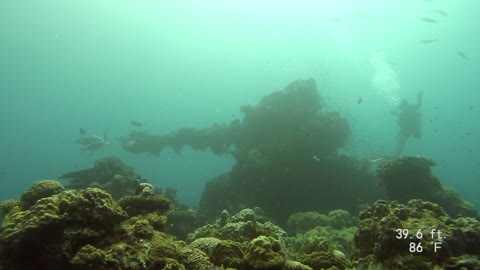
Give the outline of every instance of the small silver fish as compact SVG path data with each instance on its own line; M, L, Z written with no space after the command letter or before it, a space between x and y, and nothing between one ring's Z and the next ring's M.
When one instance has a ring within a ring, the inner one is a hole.
M419 40L419 42L425 44L432 43L438 41L438 39L422 39L424 40Z
M437 23L437 21L431 18L427 17L417 17L418 19L424 22L429 23Z
M360 11L356 11L355 14L364 19L368 21L373 23L373 20L367 15L365 13Z
M337 18L330 18L329 20L330 22L339 23L341 22L341 19Z
M468 61L471 59L465 55L466 54L461 51L458 51L458 55L464 60Z
M441 10L433 10L429 12L431 13L435 13L441 15L445 17L448 17L448 15L445 11Z
M146 124L140 121L136 120L132 120L131 122L130 120L130 123L132 126L139 127L145 126Z

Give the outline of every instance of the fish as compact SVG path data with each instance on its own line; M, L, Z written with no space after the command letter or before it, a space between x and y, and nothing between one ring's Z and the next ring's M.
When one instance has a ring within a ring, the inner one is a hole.
M147 124L137 120L132 120L131 122L130 120L130 124L133 126L137 127L141 127L146 125Z
M448 15L445 11L441 10L433 10L429 12L432 13L438 14L445 17L448 17Z
M438 39L422 39L424 40L419 40L420 43L427 44L439 41Z
M330 18L329 20L330 22L339 23L341 22L341 19L337 18Z
M469 61L470 59L464 54L466 53L461 52L463 51L458 51L458 55L464 60Z
M107 145L111 144L110 143L102 139L91 143L87 145L83 148L82 147L82 151L88 151L86 150L93 152L93 151L97 151L101 149Z
M389 158L385 155L377 153L371 153L373 154L369 154L366 158L370 163L374 163L381 162Z
M0 176L4 176L5 174L5 170L4 169L0 169Z
M95 151L99 150L106 146L110 144L107 140L108 140L108 127L104 132L103 137L97 136L99 135L90 134L86 134L85 129L82 128L80 134L81 132L81 136L75 142L84 146L80 149L83 151L90 151L90 155Z
M100 141L105 140L101 137L96 135L82 135L82 136L75 141L75 142L80 144L84 146Z
M360 11L355 11L355 14L360 17L368 21L373 23L373 21L369 16L364 13Z
M375 163L380 162L386 159L382 157L374 159L372 159L368 160L372 163Z
M437 21L431 18L427 17L418 17L416 18L424 22L429 23L437 23Z
M362 97L360 96L359 95L357 102L357 104L361 104L363 101Z

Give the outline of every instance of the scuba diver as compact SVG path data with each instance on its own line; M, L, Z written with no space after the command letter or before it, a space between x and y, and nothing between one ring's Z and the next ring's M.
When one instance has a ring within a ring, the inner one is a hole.
M401 154L404 148L407 141L410 137L419 138L421 137L422 114L419 111L422 104L422 94L421 92L417 94L417 104L409 104L406 99L402 99L397 112L395 113L398 117L397 123L400 128L396 138L396 147L395 151L394 156L397 157Z

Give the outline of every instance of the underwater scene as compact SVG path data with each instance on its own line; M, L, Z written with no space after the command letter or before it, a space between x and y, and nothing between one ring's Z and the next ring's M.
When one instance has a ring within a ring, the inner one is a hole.
M479 1L471 0L297 0L116 1L108 0L61 1L57 0L31 1L5 0L0 2L0 183L0 270L162 270L260 270L427 269L467 270L480 269L480 161L479 154L480 75Z

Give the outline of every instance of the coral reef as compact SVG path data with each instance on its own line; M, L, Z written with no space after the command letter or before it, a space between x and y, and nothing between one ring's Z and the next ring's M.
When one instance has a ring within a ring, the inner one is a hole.
M261 269L282 270L285 263L285 255L282 249L282 247L279 241L272 237L264 236L262 235L250 241L247 247L246 253L244 257L247 267L246 269L253 270Z
M89 189L81 191L64 191L58 194L38 200L34 205L27 210L20 211L8 216L2 224L0 236L0 269L62 269L66 259L64 254L75 252L85 244L93 244L102 242L115 228L118 223L127 218L126 214L115 202L109 194L99 189ZM65 245L58 245L61 241Z
M207 237L214 237L223 240L230 240L238 242L248 242L261 235L273 237L283 242L281 243L287 246L290 245L288 236L284 230L270 222L260 223L257 219L255 211L247 208L240 211L240 212L225 220L225 210L223 213L213 224L208 224L197 229L187 237L187 242L193 242L195 239Z
M336 250L350 257L353 252L353 239L357 229L356 224L356 220L352 217L348 211L337 209L331 211L326 215L311 211L307 212L300 212L290 215L287 222L287 231L293 235L295 235L295 251L301 251L303 247L314 239L321 238L323 242L328 243L328 245L332 247L332 251Z
M345 227L350 226L354 224L354 222L349 212L345 210L340 209L336 209L331 211L328 213L328 225L333 228L336 229L341 229Z
M318 226L324 227L329 226L336 229L342 229L342 228L354 225L356 223L348 211L340 209L336 209L329 212L328 215L326 215L313 211L292 213L287 220L287 226L288 232L292 233L293 235L298 234L303 234L312 229Z
M57 181L53 180L41 180L34 183L26 192L22 194L19 201L19 205L22 210L28 210L32 206L40 199L54 195L60 193L64 191L64 187Z
M133 270L158 269L215 269L214 265L206 254L199 249L187 246L184 242L178 241L164 233L166 223L165 208L152 208L150 212L128 218L127 214L113 199L110 195L101 189L93 188L89 188L81 190L68 190L40 199L27 210L23 210L13 204L0 229L0 269L18 270L27 269L101 269L129 269ZM140 197L154 196L154 194L139 194Z
M318 226L327 226L329 221L328 220L328 216L319 213L314 211L307 212L299 212L291 214L288 218L286 224L288 230L294 235L298 234L302 234Z
M155 194L150 188L145 188L140 195L130 195L122 197L117 203L127 212L129 216L143 215L154 212L162 215L166 214L166 213L170 206L170 201L163 196L159 194Z
M245 251L247 247L246 244L228 240L222 240L216 247L213 251L211 258L212 258L212 262L216 265L222 265L233 268L237 269L241 269L244 265L244 261L243 259L245 255Z
M331 269L335 267L338 269L345 269L349 267L350 263L342 252L333 248L324 238L316 237L312 237L304 241L298 253L297 257L300 262L310 266L314 269Z
M90 168L66 173L58 177L60 179L70 179L70 184L65 187L72 189L83 189L89 187L95 187L103 189L112 195L114 199L119 199L124 196L134 194L135 189L139 182L143 182L146 181L136 174L132 168L125 165L119 158L113 157L108 157L96 161L93 168Z
M346 210L333 210L327 215L319 215L313 212L292 215L292 224L304 231L308 224L316 227L295 238L288 237L285 231L269 221L260 208L244 209L232 216L227 210L221 212L215 222L201 227L187 237L187 243L177 240L168 234L166 214L168 202L163 196L155 193L149 185L145 185L139 195L127 196L124 202L125 211L106 191L95 188L79 190L65 190L40 199L28 209L21 209L16 201L2 203L6 217L0 228L0 269L19 270L28 269L101 270L114 269L147 270L173 269L194 270L200 269L273 270L352 269L406 269L463 269L477 269L480 265L480 224L476 219L465 217L452 219L437 204L413 199L406 206L395 202L378 201L371 207L361 213L359 227L354 239L356 250L347 249L356 228L351 226L355 221ZM397 239L396 228L407 228L413 238L417 228L424 230L425 237L417 241L423 248L423 252L413 255L409 250L409 239ZM441 249L435 253L433 246L428 244L429 228L441 230L444 236ZM126 210L133 215L128 216ZM162 202L157 204L156 199Z
M186 240L188 233L192 232L198 227L197 222L196 211L185 207L180 207L176 206L171 212L170 210L167 214L168 221L167 228L167 232L170 234L175 235L178 239L182 240Z
M246 244L228 240L222 240L212 237L205 237L203 238L199 238L193 241L189 246L197 248L201 250L207 254L212 262L216 265L220 266L221 265L238 269L242 268L244 264L244 251L246 248Z
M302 263L295 261L290 260L286 260L284 268L286 270L314 270L310 266L302 264Z
M310 230L303 235L296 237L296 246L298 250L303 244L306 240L318 237L322 238L330 244L334 248L344 253L348 258L355 252L353 242L355 234L358 228L355 226L347 227L340 229L336 229L329 226L324 227L322 226L318 226L311 230Z
M0 222L3 221L3 220L13 209L18 208L19 211L18 202L19 201L15 200L10 199L12 200L8 200L2 201L0 203Z
M71 260L72 265L75 266L81 267L84 269L93 270L97 269L102 270L111 269L112 265L108 261L106 252L100 249L98 249L91 245L87 244L81 248Z
M295 250L293 258L306 265L315 269L347 269L351 264L347 257L350 257L353 252L353 240L357 227L353 226L355 222L348 211L337 209L329 212L327 216L316 212L301 212L290 215L287 223L290 230L296 235L295 240Z
M231 217L227 211L222 211L219 218L212 224L208 224L199 228L193 233L188 236L187 241L191 242L190 246L200 249L206 253L215 265L222 265L239 269L257 269L263 265L259 261L262 256L273 256L264 263L271 265L267 269L284 269L279 267L285 267L285 269L309 269L299 262L289 261L288 265L292 268L286 267L285 259L294 258L294 240L288 236L281 228L268 221L263 223L259 221L261 212L259 209L254 210L250 209L244 209ZM261 251L270 255L256 253L262 248L267 250ZM277 264L280 256L282 257L281 264ZM262 247L257 245L265 245Z
M421 199L437 203L450 215L454 217L459 216L463 216L478 217L478 212L474 205L462 199L459 194L452 189L448 188L443 188L440 183L438 178L432 175L430 167L435 165L434 161L421 157L406 157L397 159L384 161L380 163L377 169L377 175L385 189L389 199L405 203L412 199Z
M460 267L446 268L452 265L458 266L462 263L460 258L469 258L480 255L480 223L476 219L465 217L454 219L448 216L442 208L437 204L420 200L412 200L406 205L395 202L378 201L370 208L360 214L359 228L354 240L356 248L356 265L362 269L370 269L374 267L378 269L436 269L442 267L446 269L461 269ZM476 267L480 266L478 258L469 263ZM441 231L442 235L435 234L431 232ZM435 251L435 244L442 247Z

